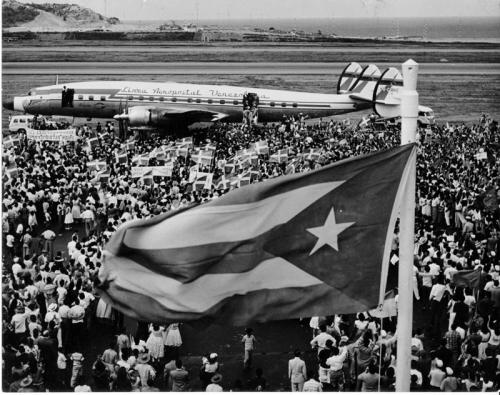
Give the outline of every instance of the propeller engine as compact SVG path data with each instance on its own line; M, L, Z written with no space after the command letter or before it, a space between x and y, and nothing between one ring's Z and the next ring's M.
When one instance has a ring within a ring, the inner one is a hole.
M122 113L114 116L114 120L115 119L121 122L127 122L128 125L133 126L159 126L165 123L164 112L160 110L153 108L142 106L133 106L135 107L128 108Z

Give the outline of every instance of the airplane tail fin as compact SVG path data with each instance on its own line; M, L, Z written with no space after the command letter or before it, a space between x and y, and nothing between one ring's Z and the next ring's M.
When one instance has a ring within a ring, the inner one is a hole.
M363 69L359 64L355 62L350 62L344 69L338 81L337 88L337 94L341 94L348 93L350 89L354 86Z
M348 93L351 98L363 101L367 101L371 102L373 99L373 93L376 85L381 75L380 71L376 65L370 64L364 68L354 84L351 87Z
M400 115L400 92L403 86L403 79L401 74L398 69L391 67L384 71L377 82L373 94L373 99L372 97L374 111L380 116L386 118L393 118Z
M401 92L403 85L403 80L402 75L398 69L391 67L381 73L376 65L371 64L363 68L358 63L352 62L347 65L340 77L337 86L337 94L348 94L351 99L366 103L371 103L376 114L384 118L395 118L401 116ZM424 106L419 106L419 111L432 113L432 109Z

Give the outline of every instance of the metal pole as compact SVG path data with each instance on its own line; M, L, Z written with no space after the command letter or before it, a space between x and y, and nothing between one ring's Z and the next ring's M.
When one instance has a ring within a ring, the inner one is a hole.
M411 340L412 334L413 312L413 267L414 249L415 193L416 166L413 162L406 185L401 206L400 221L400 253L398 287L399 292L398 301L397 354L396 379L396 392L409 392L410 385ZM401 145L416 142L416 135L418 111L418 94L416 90L418 70L418 64L411 59L402 64L403 78L403 88L401 92Z

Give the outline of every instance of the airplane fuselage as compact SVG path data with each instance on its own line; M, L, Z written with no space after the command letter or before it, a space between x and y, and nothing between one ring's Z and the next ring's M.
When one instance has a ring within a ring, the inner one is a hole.
M281 120L284 115L297 115L301 113L311 118L324 117L361 110L371 105L352 100L348 94L326 94L217 85L204 85L167 82L100 81L99 81L53 85L31 89L28 95L14 98L14 110L41 115L55 115L96 118L111 118L133 107L146 107L160 110L180 107L194 111L207 111L223 114L222 121L233 122L241 122L243 110L242 98L245 92L255 93L259 96L258 116L259 122L276 121ZM74 91L71 106L62 106L62 91L64 86Z

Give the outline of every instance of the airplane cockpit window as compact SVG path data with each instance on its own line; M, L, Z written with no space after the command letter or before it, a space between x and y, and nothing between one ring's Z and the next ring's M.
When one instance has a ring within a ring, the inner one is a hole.
M67 89L64 85L62 92L62 97L61 106L64 107L73 107L73 101L75 92L74 89L68 88Z

